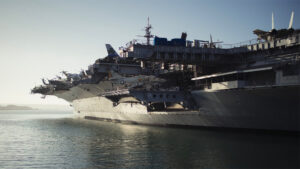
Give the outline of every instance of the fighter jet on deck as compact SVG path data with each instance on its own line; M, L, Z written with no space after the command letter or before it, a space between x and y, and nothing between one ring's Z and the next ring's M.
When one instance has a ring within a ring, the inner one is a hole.
M295 30L292 28L294 16L294 11L293 13L292 11L291 16L288 29L282 29L276 30L274 24L274 16L272 12L272 29L269 31L265 31L258 29L254 30L253 33L257 35L259 40L264 40L268 41L273 40L279 38L285 38L294 33L300 32L300 30L299 29Z

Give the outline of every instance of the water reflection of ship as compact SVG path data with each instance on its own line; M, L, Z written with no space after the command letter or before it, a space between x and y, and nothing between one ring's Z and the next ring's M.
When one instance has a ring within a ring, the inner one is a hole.
M149 42L153 37L150 31L152 27L149 23L145 28L147 43L139 43L135 40L120 48L120 55L108 43L106 46L108 54L105 58L96 60L87 70L82 70L80 74L62 73L66 78L59 77L45 82L43 86L35 87L31 92L46 95L54 95L70 102L78 116L83 118L140 124L169 125L243 128L277 130L299 131L300 111L299 105L300 91L299 37L300 30L292 28L294 14L292 13L289 29L276 30L273 26L271 31L254 30L254 32L258 37L255 43L233 45L227 48L222 47L220 42L201 40L187 41L187 33L182 33L181 38L176 38L169 41L165 38L154 37L153 45Z
M89 165L106 168L111 165L115 168L139 168L145 166L144 168L204 168L208 166L211 168L221 168L219 167L231 168L235 167L242 168L246 166L252 168L271 167L284 168L288 166L296 169L298 165L299 154L297 149L299 140L294 137L281 137L284 135L262 134L245 132L227 131L222 130L218 131L212 130L190 130L178 128L164 128L135 125L123 125L101 122L87 125L96 130L92 130L93 136L89 137L90 141L85 139L88 146L89 161Z

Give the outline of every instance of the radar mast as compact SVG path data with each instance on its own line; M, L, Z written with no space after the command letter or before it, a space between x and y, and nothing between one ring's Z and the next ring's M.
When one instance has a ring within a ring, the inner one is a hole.
M151 31L152 27L150 23L149 22L149 16L147 20L148 21L147 26L145 28L145 35L144 36L147 40L147 45L150 45L150 39L153 38L153 34L152 36L150 29Z

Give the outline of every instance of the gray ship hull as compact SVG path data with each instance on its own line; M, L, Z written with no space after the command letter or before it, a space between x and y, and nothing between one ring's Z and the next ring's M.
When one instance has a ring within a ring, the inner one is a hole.
M192 93L199 107L200 107L199 112L201 116L212 116L216 119L220 119L213 124L217 126L239 128L261 129L272 130L277 130L300 131L300 86L286 86L276 87L262 87L228 90L221 90L217 92L193 91Z
M111 121L129 122L131 123L153 125L168 125L213 127L232 128L258 129L271 130L300 131L300 86L290 86L288 87L275 87L248 89L231 90L215 92L207 92L199 90L192 92L194 99L200 108L199 111L170 111L148 112L146 106L138 103L122 103L115 105L107 98L97 96L73 100L72 104L77 116L90 119L99 119Z

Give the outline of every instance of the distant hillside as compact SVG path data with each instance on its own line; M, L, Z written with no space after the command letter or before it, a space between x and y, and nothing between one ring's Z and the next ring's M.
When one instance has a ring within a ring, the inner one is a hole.
M35 110L31 107L25 106L9 105L6 105L8 106L0 106L0 110Z

